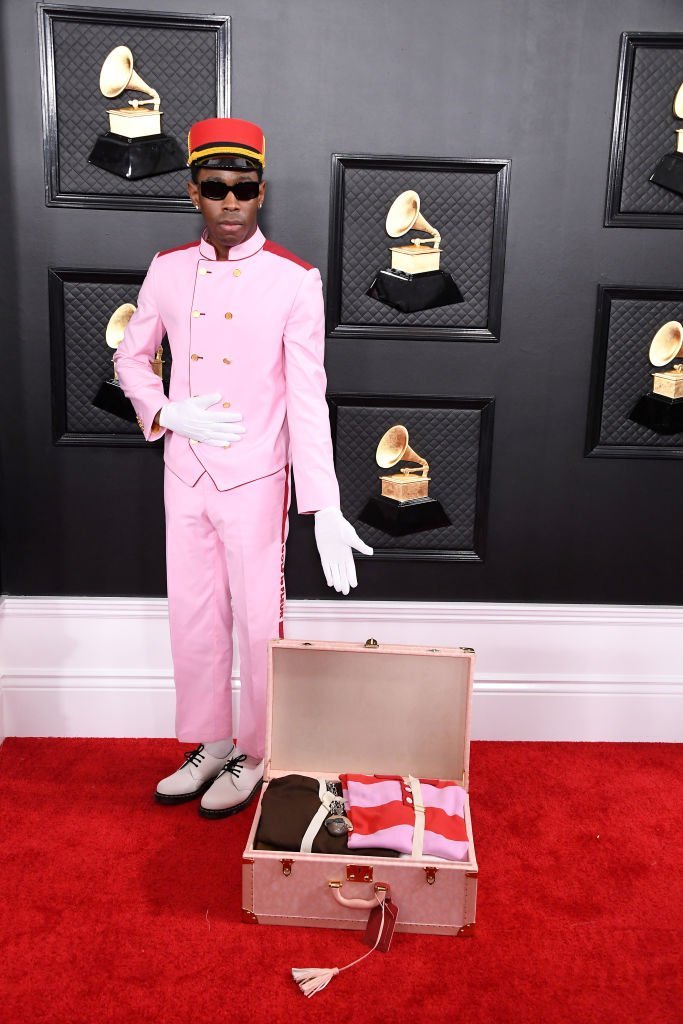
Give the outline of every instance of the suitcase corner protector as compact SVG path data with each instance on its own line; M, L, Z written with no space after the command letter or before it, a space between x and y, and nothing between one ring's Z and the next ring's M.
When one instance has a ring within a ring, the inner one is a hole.
M474 937L475 929L475 922L471 922L464 925L459 929L457 933L457 937Z
M256 915L252 911L242 908L242 923L249 924L259 924L258 919Z

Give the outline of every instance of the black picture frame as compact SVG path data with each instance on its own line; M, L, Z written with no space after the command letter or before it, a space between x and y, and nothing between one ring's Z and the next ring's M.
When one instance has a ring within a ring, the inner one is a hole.
M491 472L495 398L491 396L461 397L336 393L328 396L336 469L340 487L342 511L366 542L374 547L374 559L397 560L483 562L485 556ZM381 471L375 461L375 449L381 435L379 424L391 426L400 409L418 430L410 434L410 442L419 450L420 441L427 439L430 431L433 441L444 422L444 414L452 413L453 433L447 438L453 452L428 461L441 473L441 480L430 485L430 495L443 500L444 511L451 515L457 502L443 488L450 457L455 477L449 481L454 494L460 482L467 481L467 510L463 500L457 510L463 520L440 529L394 538L361 520L365 499L379 492L378 477ZM341 439L342 417L352 410L360 410L360 417L350 417ZM458 533L468 535L469 541L459 544L451 540ZM468 423L467 430L458 430L456 424Z
M332 338L402 338L456 341L499 342L500 332L509 195L510 161L505 159L461 159L336 153L332 155L327 295L327 335ZM415 182L436 184L447 174L453 189L442 186L438 201L430 202L424 192L423 213L443 233L448 230L449 220L461 218L462 231L454 231L442 240L450 257L443 260L448 269L455 258L453 276L464 297L464 303L416 313L398 313L366 295L375 270L387 261L388 238L383 226L390 203L402 189L415 188ZM366 235L354 209L351 222L347 216L348 183L354 183L362 180L362 204L370 225ZM462 210L470 211L471 217L462 217Z
M604 221L605 227L683 228L683 197L648 180L662 156L675 150L675 129L683 125L674 118L672 107L674 93L683 80L683 33L624 32L621 36Z
M50 326L51 374L53 441L58 446L135 447L156 448L146 441L138 425L96 407L91 403L101 383L113 375L112 352L107 348L104 334L109 317L118 304L135 300L146 273L142 271L50 267L48 271L48 291Z
M84 208L193 212L193 208L185 189L186 169L131 182L87 163L87 156L98 133L106 131L106 99L99 91L98 77L102 59L112 42L130 46L136 57L136 40L142 44L143 67L145 46L148 52L148 63L156 65L155 84L162 96L162 110L170 99L172 107L165 109L163 126L184 150L189 124L202 118L230 116L231 64L231 16L164 13L38 4L37 8L42 96L45 205ZM179 76L178 62L169 48L171 44L201 51L201 74ZM71 57L67 41L80 33L97 44L101 51L93 54L91 66L86 64L82 50ZM182 96L183 118L174 126L173 90ZM208 100L205 80L211 82L215 96ZM205 57L213 62L206 68Z
M660 434L630 419L630 414L641 397L648 393L651 368L648 357L649 344L657 329L670 319L683 319L683 289L606 285L598 285L585 455L592 458L623 458L674 459L683 458L683 435Z

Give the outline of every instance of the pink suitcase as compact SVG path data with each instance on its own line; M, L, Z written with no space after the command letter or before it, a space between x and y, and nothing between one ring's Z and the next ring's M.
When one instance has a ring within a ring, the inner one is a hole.
M275 640L270 643L265 780L261 798L270 779L293 773L334 780L343 772L457 780L468 790L470 716L474 652L468 648L439 648L361 644ZM370 904L374 894L388 884L398 911L397 931L467 936L474 933L477 869L468 801L466 797L465 818L469 847L468 861L456 862L427 857L390 858L348 855L264 851L253 848L261 807L260 802L243 856L243 918L244 922L363 930L367 926L368 908L343 906L338 899L361 899Z

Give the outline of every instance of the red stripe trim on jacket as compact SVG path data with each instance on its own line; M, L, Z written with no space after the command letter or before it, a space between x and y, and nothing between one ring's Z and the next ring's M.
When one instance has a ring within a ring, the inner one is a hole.
M200 243L200 240L196 240L174 248L158 252L157 256L160 257L170 254L174 252L182 251L194 247L198 247Z
M285 564L285 534L289 504L289 491L290 481L289 466L285 466L285 480L283 510L281 528L281 543L282 547L281 562L280 595L279 626L279 638L284 639L284 616L285 594L284 566Z
M312 265L309 264L298 257L294 254L282 247L270 241L266 241L263 247L263 250L285 259L289 260L307 270L313 269Z

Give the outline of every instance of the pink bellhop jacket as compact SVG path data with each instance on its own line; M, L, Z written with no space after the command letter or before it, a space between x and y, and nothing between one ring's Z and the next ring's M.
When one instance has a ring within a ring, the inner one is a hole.
M228 261L217 261L214 246L204 237L188 245L156 254L139 293L137 309L113 358L122 388L133 404L146 440L157 440L167 431L153 428L153 418L164 404L216 391L222 396L214 408L223 408L226 402L242 414L246 434L228 448L200 444L169 431L164 452L166 468L191 487L205 471L221 492L269 475L290 464L294 470L299 513L311 513L330 506L339 507L339 489L334 469L324 367L324 313L320 272L265 238L258 228L253 236L230 249ZM168 337L173 360L168 400L150 364L165 332Z

